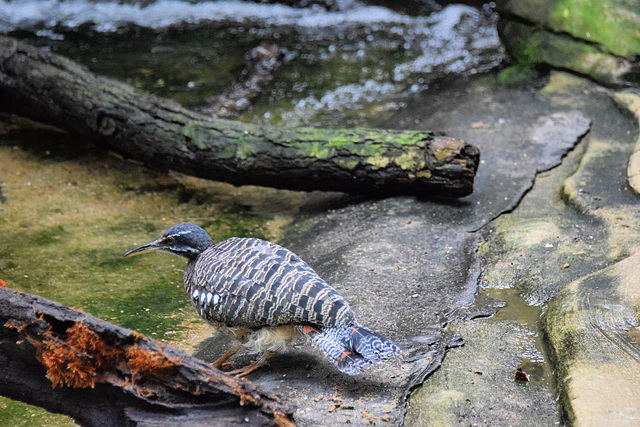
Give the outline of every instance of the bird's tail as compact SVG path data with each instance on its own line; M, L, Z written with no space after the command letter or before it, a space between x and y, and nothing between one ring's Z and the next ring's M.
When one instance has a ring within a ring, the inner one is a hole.
M340 328L338 327L322 328L306 325L300 329L308 337L324 352L340 371L350 374L355 374L370 364L386 360L399 354L400 350L393 342L362 326L358 325Z

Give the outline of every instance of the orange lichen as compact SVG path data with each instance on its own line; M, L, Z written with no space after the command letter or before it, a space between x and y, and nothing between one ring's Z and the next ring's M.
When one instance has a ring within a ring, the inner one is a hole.
M182 362L179 357L167 357L162 349L156 351L142 350L136 343L125 351L116 344L113 345L104 341L99 334L90 329L85 323L75 323L66 330L64 334L55 333L47 322L48 328L42 333L42 340L26 335L26 337L37 348L37 358L46 367L47 376L51 381L54 388L62 384L70 387L94 387L97 382L113 381L120 377L121 386L134 385L134 376L145 375L157 376L163 374L177 366ZM130 373L131 377L122 379L120 376L109 376L110 380L105 379L104 373L109 370L118 370L125 375ZM4 325L18 330L22 334L29 324L20 326L8 322ZM147 390L139 390L139 394L154 393ZM145 337L138 333L132 334L139 339ZM46 320L42 314L38 320L46 322Z
M4 326L5 327L18 330L18 332L21 332L20 328L22 328L10 321L9 321L5 323Z
M126 351L126 357L132 376L136 376L140 374L157 376L162 374L180 364L180 357L167 357L161 349L156 351L141 350L136 343Z
M277 426L282 427L291 427L295 426L295 423L290 417L283 413L279 411L274 411L273 416L274 414L274 420Z
M6 282L1 279L0 280L0 287L6 287Z
M90 356L95 362L97 368L105 368L114 364L123 359L122 354L122 350L107 343L96 333L83 323L77 323L67 330L68 337L67 344Z
M233 391L240 399L240 405L243 406L248 402L255 404L260 404L254 397L250 395L245 393L242 389L238 380L234 378L225 375L221 375L220 380L224 381L231 387Z
M137 394L140 396L148 399L149 398L156 395L157 394L153 391L147 388L137 388Z
M47 376L51 381L54 388L61 383L70 387L94 387L99 378L98 373L122 358L122 351L104 342L99 335L82 323L76 323L66 331L66 339L55 337L50 328L45 334L46 339L39 345L40 349L38 357L47 370Z

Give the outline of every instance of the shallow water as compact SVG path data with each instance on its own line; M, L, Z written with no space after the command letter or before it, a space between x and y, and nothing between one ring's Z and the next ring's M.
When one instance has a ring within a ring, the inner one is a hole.
M119 325L137 330L154 338L187 349L193 345L191 335L200 334L210 335L213 331L194 314L182 284L184 261L180 258L157 254L129 259L121 257L125 251L154 239L171 225L185 221L195 222L205 227L216 241L232 236L260 237L276 241L281 237L281 227L290 222L294 213L307 199L306 194L249 187L238 188L170 173L157 173L110 156L104 152L80 145L80 141L51 129L37 130L38 144L33 143L29 126L24 124L21 131L9 131L11 118L4 117L5 121L0 124L0 178L3 201L0 205L0 230L5 242L0 248L0 277L9 287L36 294L90 313ZM45 425L67 425L66 417L49 417L45 411L0 398L0 414L4 425L29 425L33 422Z
M522 297L517 290L511 287L505 288L493 288L484 289L490 297L506 302L506 306L502 308L488 321L493 322L511 321L518 325L514 330L511 344L518 349L517 354L521 361L521 368L529 375L532 385L545 385L551 393L556 392L553 368L548 356L540 322L543 311L541 306L529 305Z
M293 126L304 125L341 125L366 124L369 116L404 107L407 97L428 87L431 82L450 74L474 74L496 67L505 58L495 27L496 16L488 10L482 12L464 5L452 5L427 17L409 17L384 8L354 3L344 11L329 11L233 1L194 3L162 0L145 7L123 4L76 1L51 1L48 9L39 0L0 2L0 31L79 61L98 73L117 78L158 95L172 97L188 107L196 106L230 82L243 66L245 53L262 42L278 44L285 52L285 62L271 86L241 118L253 121L261 120Z

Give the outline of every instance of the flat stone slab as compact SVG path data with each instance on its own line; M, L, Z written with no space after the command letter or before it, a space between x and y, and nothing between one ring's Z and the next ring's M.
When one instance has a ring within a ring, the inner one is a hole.
M291 400L300 408L295 420L301 425L337 425L347 421L354 425L386 422L403 423L408 397L441 364L447 349L462 344L461 335L445 328L452 320L494 315L500 305L490 298L476 301L482 261L477 252L482 236L476 231L503 213L514 209L532 186L537 174L556 166L589 129L590 119L574 109L549 104L527 88L499 88L495 91L453 90L445 96L437 91L434 98L402 111L393 119L378 125L391 128L415 127L416 118L432 117L429 127L448 130L480 147L482 163L477 175L474 195L460 200L421 200L409 197L369 200L340 196L315 195L282 243L304 259L349 301L360 322L374 330L393 339L404 350L403 357L353 377L341 374L308 345L302 345L274 357L270 368L254 372L249 379ZM224 338L216 336L200 345L196 356L213 361L220 355ZM251 357L236 358L238 367ZM553 403L549 403L549 413L556 414ZM488 107L482 111L476 107L481 103ZM507 376L513 375L509 366Z
M627 174L630 186L636 193L640 194L640 135L638 135L633 151L629 159L627 170ZM638 121L638 125L640 126L640 91L636 90L627 90L627 91L616 93L615 98L622 106L633 114L634 114Z
M558 361L558 374L564 407L573 425L588 426L614 425L619 426L637 426L640 421L640 393L638 393L640 356L640 288L637 281L640 276L640 251L610 267L571 283L557 296L549 307L545 323L549 341Z

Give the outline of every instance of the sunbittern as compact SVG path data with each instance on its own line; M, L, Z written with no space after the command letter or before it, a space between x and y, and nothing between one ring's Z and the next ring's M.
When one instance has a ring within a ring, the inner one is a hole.
M184 273L184 286L197 312L211 324L232 336L236 340L231 349L214 363L214 367L220 367L243 346L262 353L260 358L243 368L228 372L242 377L268 363L269 358L288 344L300 332L310 338L343 373L354 374L373 363L388 359L400 353L400 349L391 341L360 325L348 304L331 285L318 276L312 268L292 252L276 244L256 238L230 238L216 245L202 228L190 223L183 223L170 228L157 240L127 252L124 257L157 250L188 258Z

